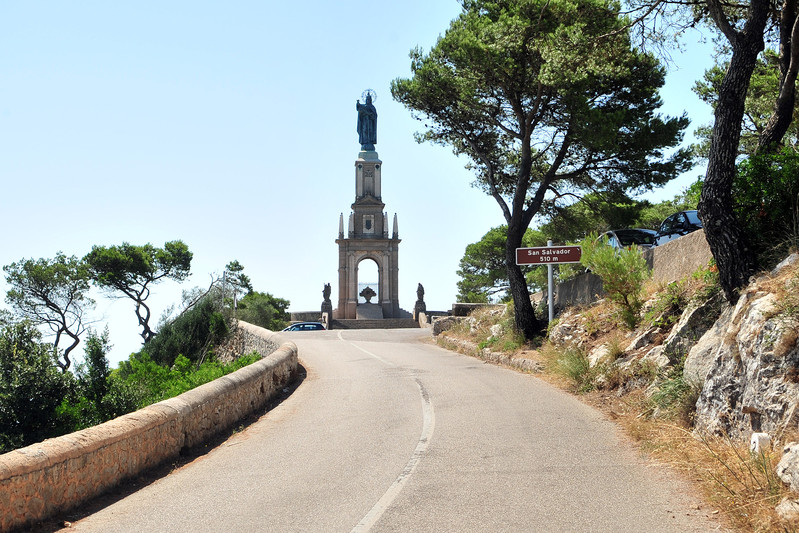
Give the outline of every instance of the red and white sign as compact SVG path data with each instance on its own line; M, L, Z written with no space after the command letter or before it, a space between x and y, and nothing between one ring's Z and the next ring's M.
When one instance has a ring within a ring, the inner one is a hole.
M579 246L545 246L547 247L519 248L516 249L516 265L522 265L559 264L580 263L581 249Z

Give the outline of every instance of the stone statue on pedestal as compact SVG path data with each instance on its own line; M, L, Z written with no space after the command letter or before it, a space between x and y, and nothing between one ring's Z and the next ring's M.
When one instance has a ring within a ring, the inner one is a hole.
M426 312L426 305L423 299L424 297L424 290L423 285L419 282L417 289L417 300L414 307L413 316L414 320L418 320L419 314Z
M321 308L321 313L329 313L329 316L332 315L333 308L332 307L332 303L330 299L331 287L329 283L324 285L323 292L323 302Z
M359 140L362 151L374 151L377 140L377 112L375 107L372 102L373 98L373 91L366 90L365 104L361 104L359 100L356 103L356 109L358 112L357 131L359 135Z

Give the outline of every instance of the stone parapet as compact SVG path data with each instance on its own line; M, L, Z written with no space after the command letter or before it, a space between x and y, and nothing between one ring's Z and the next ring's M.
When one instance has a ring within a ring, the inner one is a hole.
M279 339L273 332L240 322L252 345L275 346L262 360L174 398L166 400L99 425L0 455L0 532L32 524L79 505L125 480L179 455L182 450L192 447L231 427L243 418L263 407L297 376L297 347L291 342L277 346Z

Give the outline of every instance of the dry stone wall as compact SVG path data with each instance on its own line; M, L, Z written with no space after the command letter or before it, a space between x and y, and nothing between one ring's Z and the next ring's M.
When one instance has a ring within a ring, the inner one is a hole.
M203 442L212 436L228 429L244 417L264 406L297 376L297 348L292 342L279 345L280 339L273 332L241 322L244 353L251 353L255 349L265 356L262 360L193 390L97 426L0 455L0 532L38 522L54 514L76 506L102 493L122 481L179 455L182 450Z

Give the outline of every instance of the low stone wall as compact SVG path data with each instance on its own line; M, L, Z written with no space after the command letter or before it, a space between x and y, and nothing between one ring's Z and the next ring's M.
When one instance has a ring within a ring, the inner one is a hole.
M315 322L320 321L322 314L320 311L304 311L302 312L294 312L290 313L290 318L291 322Z
M451 312L445 311L424 311L418 313L417 321L418 321L420 328L432 328L432 323L436 318L449 316Z
M468 316L474 310L486 307L494 309L495 308L503 308L506 306L503 304L496 304L474 303L454 303L451 310L450 315L453 316Z
M172 399L166 400L99 425L0 455L0 530L4 531L40 521L52 515L74 507L106 491L122 481L179 455L182 450L192 447L231 427L241 419L264 406L295 378L297 370L297 347L292 343L286 343L264 354L264 359ZM250 346L277 346L278 338L270 331L240 322Z
M604 294L604 292L601 278L593 273L587 272L567 281L557 285L554 295L554 305L557 310L561 310L574 305L582 305L591 303L595 301Z
M236 357L256 352L264 356L270 354L278 349L282 341L279 334L258 326L253 325L239 320L236 328L230 336L223 344L215 349L218 360L225 362L231 361Z
M699 230L666 243L648 251L645 256L653 272L653 281L660 283L667 283L680 280L690 275L700 267L707 266L712 257L712 255L703 230Z
M667 283L680 280L690 275L699 268L708 264L712 257L704 232L700 230L691 233L644 252L644 256L649 266L652 270L652 279L657 283ZM555 294L555 308L562 309L573 305L588 304L593 302L604 294L601 279L594 274L585 273L557 286Z

